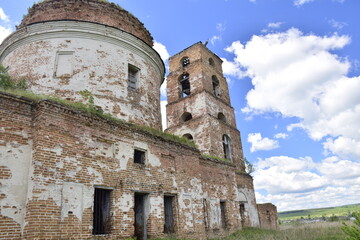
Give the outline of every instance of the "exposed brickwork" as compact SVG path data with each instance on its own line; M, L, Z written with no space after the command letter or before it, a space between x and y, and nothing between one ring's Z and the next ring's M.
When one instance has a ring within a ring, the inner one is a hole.
M227 83L223 75L221 66L222 62L217 56L206 48L206 46L199 42L173 56L169 60L169 66L170 72L167 78L168 96L167 114L168 132L178 135L191 134L195 142L202 153L209 155L225 158L223 143L223 135L225 134L231 138L231 160L235 163L239 170L244 170L242 146L239 132L236 128L234 110L231 106ZM183 73L189 73L190 94L185 97L180 96L181 87L180 79ZM219 81L220 95L216 95L213 88L212 78L214 75ZM190 113L193 119L185 122L180 117L186 112ZM184 58L188 58L190 63L184 67L182 63ZM223 114L226 119L219 119L219 114Z
M259 214L260 224L261 228L278 230L279 226L278 227L278 222L277 207L274 205L270 203L266 203L264 204L259 204L257 205Z
M150 211L147 227L149 237L163 236L163 194L170 194L176 197L176 236L203 238L207 236L224 235L239 229L239 205L236 199L238 187L252 191L252 177L239 177L234 164L219 162L201 157L199 151L174 142L170 142L136 129L127 124L121 124L90 116L51 102L43 101L36 105L28 100L28 109L33 109L25 122L11 122L1 118L1 126L16 128L24 125L31 126L33 144L32 159L30 163L31 177L27 199L24 222L25 227L22 236L27 239L92 239L93 198L94 186L110 187L112 189L111 204L112 217L111 222L112 229L109 237L131 237L134 233L134 217L133 202L134 192L149 193ZM9 99L9 95L1 95L1 111L11 118L19 118L25 113L11 107L19 104L17 98ZM147 163L143 165L133 163L133 147L147 150ZM222 229L219 223L218 209L220 200L224 200L226 207L226 229ZM75 188L77 193L82 192L81 197L75 198L67 189ZM9 225L13 219L0 215ZM14 225L14 232L21 232L21 227ZM204 212L204 199L207 199L207 213ZM7 231L2 231L0 238L8 235ZM107 146L110 142L113 148L109 153ZM5 141L13 141L15 135ZM9 235L8 239L18 239Z
M18 28L21 28L34 23L58 20L74 20L85 21L103 24L123 30L134 35L144 41L150 46L153 46L153 39L151 35L137 18L130 13L123 9L113 3L108 3L96 0L46 0L34 5L30 8L28 14L23 19Z
M8 69L12 78L26 78L28 90L37 93L52 95L75 102L81 102L96 107L124 121L114 121L98 116L94 116L50 100L35 101L0 92L0 239L123 239L146 234L149 238L166 236L165 230L180 238L202 239L227 235L246 226L272 228L277 226L275 205L257 206L252 177L244 172L243 154L240 133L236 127L234 110L231 106L227 83L222 73L221 59L199 42L170 58L170 73L168 79L168 131L178 135L191 134L199 149L163 137L133 123L161 130L159 89L163 80L164 64L153 48L151 35L134 16L115 5L95 0L47 0L32 6L17 30L0 45L0 60ZM180 98L179 76L184 73L190 74L191 95ZM188 121L181 119L184 112L191 113L193 118ZM231 141L228 149L224 147L223 136L227 136ZM190 59L190 64L182 67L181 62L185 56ZM227 154L230 161L223 161ZM218 84L215 92L214 81Z

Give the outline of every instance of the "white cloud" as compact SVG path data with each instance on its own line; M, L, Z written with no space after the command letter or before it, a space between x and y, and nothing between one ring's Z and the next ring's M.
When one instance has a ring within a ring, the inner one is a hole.
M12 32L11 28L7 28L7 27L0 26L0 43Z
M157 51L164 62L166 62L169 58L170 56L167 50L166 46L165 46L162 44L156 41L154 41L154 43L153 48Z
M345 22L340 22L333 19L331 19L330 21L329 19L329 24L334 28L338 30L340 30L346 26L347 26L347 23Z
M224 58L220 58L223 60L222 66L223 72L226 75L233 76L239 78L241 78L245 76L245 73L241 70L241 66L235 62L228 61L228 60Z
M258 161L255 165L254 179L255 189L263 189L267 191L267 193L271 194L303 192L309 191L323 187L327 185L328 181L325 177L319 175L311 171L315 165L310 157L301 158L297 159L285 156L277 156Z
M167 127L166 111L166 109L167 101L162 101L160 102L161 110L162 126L162 127L164 131Z
M5 22L9 22L9 17L5 14L4 10L0 7L0 20L4 21Z
M232 67L230 72L234 75L241 71L252 79L253 89L249 91L246 97L247 105L242 111L251 114L259 114L268 112L275 113L280 113L285 117L297 117L299 122L288 126L288 130L298 127L305 129L311 138L315 140L321 140L325 137L330 138L324 146L333 153L345 156L356 156L359 160L359 151L340 143L345 140L353 146L360 146L360 95L358 91L360 87L360 77L346 77L351 64L346 60L330 52L334 49L340 49L350 43L350 37L344 35L318 36L312 34L306 35L296 29L292 28L285 32L275 33L253 37L245 45L237 41L225 50L235 54L235 61L226 64Z
M323 143L324 149L344 158L350 157L351 158L356 159L360 159L360 141L354 139L343 137L339 137L335 139L329 138Z
M298 6L302 6L304 4L309 3L314 1L316 0L294 0L294 5L300 7ZM334 2L342 3L346 0L331 0Z
M251 142L251 147L250 151L253 152L260 150L271 150L279 147L279 145L277 141L264 137L266 138L262 138L261 133L249 133L248 136L247 140L250 144Z
M279 139L286 139L288 136L288 134L284 133L278 133L274 135L274 138Z
M270 28L278 28L284 23L282 22L271 22L273 23L269 23L267 26Z
M222 40L222 36L223 32L225 32L226 29L225 24L221 23L217 23L216 26L216 28L218 32L218 34L213 36L209 39L210 43L213 45L218 41Z
M170 56L170 55L167 50L166 46L156 41L154 41L154 47L153 45L154 50L156 50L159 54L161 58L164 62L166 70L167 72L169 67L168 64L168 60ZM166 98L167 96L167 80L166 77L163 83L160 88L160 93L162 97Z
M295 6L300 6L306 3L309 3L315 1L313 0L295 0L294 3Z
M221 40L221 36L216 35L212 37L211 37L210 41L213 46L217 40L218 41Z
M300 158L296 159L285 156L278 156L265 159L260 159L255 165L254 179L255 189L260 190L265 190L267 194L257 192L257 202L272 202L277 205L280 211L342 205L346 204L357 203L360 196L360 163L355 163L348 160L343 160L337 157L333 157L327 158L318 163L313 162L310 157Z

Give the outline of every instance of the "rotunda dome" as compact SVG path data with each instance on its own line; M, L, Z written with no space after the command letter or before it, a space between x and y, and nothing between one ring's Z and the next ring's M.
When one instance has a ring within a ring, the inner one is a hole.
M138 19L130 13L119 6L119 5L105 1L97 0L45 0L33 5L28 11L28 14L24 17L21 23L18 27L19 28L35 23L59 20L70 20L83 21L97 23L117 28L132 34L147 43L148 45L153 46L153 39L150 33Z

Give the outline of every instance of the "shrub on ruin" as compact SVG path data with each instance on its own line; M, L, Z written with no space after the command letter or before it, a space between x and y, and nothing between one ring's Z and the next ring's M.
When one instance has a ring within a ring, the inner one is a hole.
M346 239L351 240L360 240L360 212L358 213L354 213L355 220L353 225L349 225L344 222L343 221L342 231L346 234L348 238Z

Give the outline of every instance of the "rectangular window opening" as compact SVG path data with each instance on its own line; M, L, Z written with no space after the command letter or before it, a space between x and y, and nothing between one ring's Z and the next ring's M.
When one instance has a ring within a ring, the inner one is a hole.
M130 64L128 64L128 88L132 90L136 90L138 78L139 78L139 73L140 69Z
M146 152L138 149L134 149L134 163L143 164L145 164Z
M165 220L164 229L164 233L173 233L175 232L175 228L174 211L174 205L175 197L173 196L164 196L164 210Z
M110 208L110 198L111 190L98 188L95 188L94 201L93 223L93 235L108 234L109 234L111 229Z
M224 227L224 230L227 226L226 221L226 208L225 201L220 201L220 205L221 217L221 223L223 229Z

